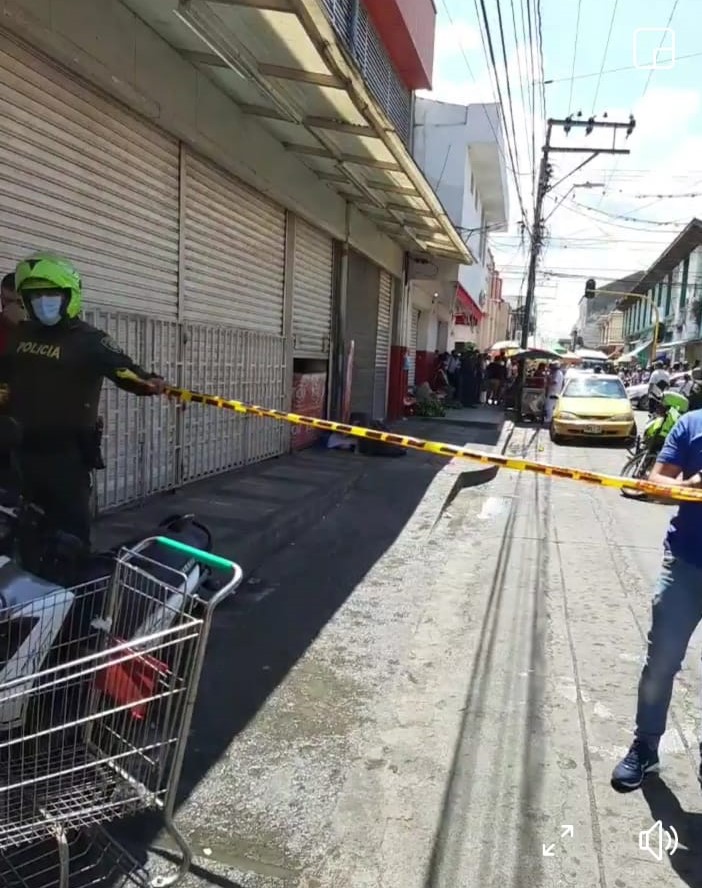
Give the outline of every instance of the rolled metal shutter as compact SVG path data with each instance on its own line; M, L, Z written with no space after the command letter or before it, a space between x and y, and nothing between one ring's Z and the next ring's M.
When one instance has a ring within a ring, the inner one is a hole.
M184 289L183 319L195 322L223 324L278 335L282 334L285 255L285 214L284 210L217 167L190 153L184 155L185 166Z
M390 359L392 304L392 289L393 277L388 273L382 270L380 274L376 345L375 377L373 411L374 418L384 419L386 414L387 389L388 385L388 372Z
M300 219L295 219L293 293L293 333L294 355L300 357L325 357L329 354L331 330L333 278L333 243L331 238Z
M416 355L419 317L420 311L412 308L411 312L410 331L409 354L408 386L414 386L415 382Z
M153 316L175 318L177 309L179 226L179 143L104 97L59 68L0 36L0 113L3 123L3 137L0 141L3 195L0 205L0 260L7 269L30 250L51 249L70 257L82 274L87 304L122 311L145 312Z
M285 258L285 211L202 158L188 152L184 154L185 171L184 274L184 329L183 382L185 387L281 409L284 405L285 353L282 331ZM183 418L182 470L184 482L222 472L283 453L288 439L281 424L268 419L237 415L225 410L188 409Z
M0 115L3 121L3 137L0 141L3 199L0 203L0 261L7 272L19 258L35 250L52 250L74 261L82 276L87 320L111 334L136 361L147 362L146 330L149 323L163 324L168 331L170 350L178 344L173 321L177 311L179 233L179 143L48 61L0 36ZM176 414L170 407L124 393L106 382L100 408L105 424L103 447L107 469L96 473L96 505L100 510L126 504L154 490L172 486L175 466L172 444ZM156 367L166 375L170 367Z

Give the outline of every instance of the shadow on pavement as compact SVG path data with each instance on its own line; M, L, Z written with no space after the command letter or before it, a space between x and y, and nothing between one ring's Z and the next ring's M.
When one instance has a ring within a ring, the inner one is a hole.
M215 615L179 792L178 805L182 805L226 751L236 736L248 725L372 567L393 544L420 503L435 476L447 464L444 457L410 451L400 458L367 457L360 479L338 506L260 568L229 605L225 604ZM143 865L147 859L145 849L154 843L162 824L149 814L121 822L115 833ZM490 428L441 427L441 439L452 444L491 447L498 442L501 425ZM236 881L199 867L186 884L239 888ZM226 785L206 788L214 810L225 816L237 800L228 798ZM436 438L436 425L419 418L403 423L401 434ZM185 832L207 830L207 814L202 824L184 822ZM105 886L133 885L115 877L101 882ZM170 858L168 850L158 853Z
M678 837L679 845L674 854L665 855L671 867L683 883L691 888L702 888L702 814L685 811L674 793L658 775L652 774L647 777L641 790L650 809L653 822L660 821L664 830L674 829ZM663 837L663 852L667 842Z
M443 806L424 883L425 888L444 888L462 876L461 861L465 848L465 836L476 832L476 824L472 823L474 775L477 767L486 714L490 708L485 701L504 689L494 678L495 654L500 633L506 631L502 613L510 574L515 562L515 532L517 509L513 501L499 541L494 573L481 621L480 640L469 667L470 680L463 708L463 719L444 793ZM545 639L548 617L542 589L546 587L549 570L548 546L544 541L549 538L549 488L541 489L536 485L528 508L537 526L538 548L538 571L527 593L524 620L528 622L528 666L524 664L528 677L521 729L529 741L523 743L520 758L521 775L518 790L518 832L516 856L521 862L511 888L527 888L541 883L541 858L534 858L530 850L537 846L538 824L532 813L540 809L544 770L542 758L544 679L545 673ZM491 750L491 785L498 788L515 767L514 750L509 745L514 738L509 723L509 701L504 699L505 719L500 739ZM477 837L474 850L478 875L476 885L492 883L493 835L500 835L499 818L486 816L491 838L483 842ZM533 430L520 445L518 455L533 459L539 431L539 424L523 423L518 427ZM497 812L501 800L497 791L491 799ZM519 492L520 479L516 479L515 498Z

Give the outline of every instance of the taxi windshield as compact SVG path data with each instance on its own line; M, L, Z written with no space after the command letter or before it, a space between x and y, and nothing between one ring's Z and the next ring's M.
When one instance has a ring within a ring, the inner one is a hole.
M563 398L597 398L620 399L625 400L627 397L625 388L619 379L601 379L596 376L582 376L569 380L563 392Z

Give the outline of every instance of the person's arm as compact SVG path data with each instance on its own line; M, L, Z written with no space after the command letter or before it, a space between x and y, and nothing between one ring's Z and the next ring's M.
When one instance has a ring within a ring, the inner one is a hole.
M162 394L166 387L165 381L156 374L148 373L129 357L123 349L109 336L98 330L90 332L89 347L89 358L91 363L102 375L110 380L120 388L130 393L141 396Z
M685 471L689 454L689 432L687 420L685 416L676 424L668 435L658 456L658 459L647 479L653 483L668 487L683 487L698 488L702 487L702 476L699 470L687 478L681 478Z

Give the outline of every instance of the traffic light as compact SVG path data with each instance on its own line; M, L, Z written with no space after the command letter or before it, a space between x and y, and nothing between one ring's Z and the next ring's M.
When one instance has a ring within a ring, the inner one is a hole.
M596 283L595 279L591 278L586 281L586 282L584 295L586 299L591 299L595 298L596 294Z

